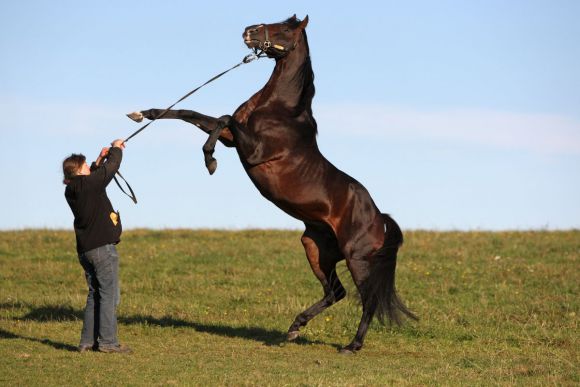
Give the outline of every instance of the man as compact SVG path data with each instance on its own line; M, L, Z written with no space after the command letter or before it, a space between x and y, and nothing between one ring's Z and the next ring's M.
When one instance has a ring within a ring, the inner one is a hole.
M108 353L131 353L131 348L120 344L117 337L117 327L116 308L120 300L120 292L118 279L119 259L115 245L119 243L122 229L119 213L114 211L105 189L113 178L121 163L123 150L125 146L123 140L112 141L111 148L103 148L95 162L89 167L86 162L86 158L81 154L73 154L63 161L64 184L66 184L65 197L73 213L77 252L84 271L89 290L87 298L79 348L80 352L95 350Z

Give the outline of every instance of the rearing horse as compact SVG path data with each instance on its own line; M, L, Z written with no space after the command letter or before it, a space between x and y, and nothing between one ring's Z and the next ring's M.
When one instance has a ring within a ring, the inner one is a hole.
M351 343L342 349L342 353L351 353L361 349L370 323L375 313L382 323L385 317L396 323L400 323L402 315L417 319L398 298L395 288L395 272L397 252L403 241L403 235L397 223L389 216L380 212L366 189L357 181L334 166L321 154L316 141L317 125L312 113L311 104L315 91L314 80L305 28L308 22L308 15L301 21L294 16L281 23L254 25L246 28L243 34L244 42L249 48L262 50L277 63L266 85L238 108L232 116L210 117L190 110L170 110L163 118L181 119L195 125L210 135L203 148L207 168L212 174L218 164L212 156L218 140L228 147L235 147L246 172L262 195L288 214L304 222L306 227L301 239L311 268L323 287L324 297L297 316L288 330L287 340L297 339L301 328L322 311L345 297L346 292L336 273L336 264L344 258L361 297L363 312L357 333ZM151 109L128 115L135 120L154 119L162 113L163 109Z

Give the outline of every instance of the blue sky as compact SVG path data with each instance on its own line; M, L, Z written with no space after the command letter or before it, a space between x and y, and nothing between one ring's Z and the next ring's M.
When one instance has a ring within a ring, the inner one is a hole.
M139 127L123 115L134 110L166 107L188 91L240 61L248 53L241 36L245 25L280 21L295 13L300 19L309 14L308 34L317 91L312 107L319 126L319 146L329 160L367 186L381 211L391 213L404 229L567 229L580 227L580 35L579 1L443 1L273 2L246 2L138 1L87 3L75 1L3 1L0 14L0 128L3 150L0 154L0 211L0 229L43 228L72 228L72 215L64 199L60 163L71 152L81 152L94 159L102 146L117 138L125 138ZM219 145L215 153L220 167L211 178L205 170L201 147L207 136L190 124L174 121L156 122L128 143L121 170L138 194L139 204L135 205L112 185L108 191L114 206L121 211L125 228L302 228L301 223L289 217L260 196L243 171L234 151ZM274 62L262 59L238 69L196 93L177 107L217 116L229 113L265 84Z

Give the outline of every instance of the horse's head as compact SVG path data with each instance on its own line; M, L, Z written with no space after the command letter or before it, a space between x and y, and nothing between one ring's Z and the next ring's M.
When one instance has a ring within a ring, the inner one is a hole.
M303 31L308 23L308 15L301 21L294 16L281 23L253 25L245 28L243 35L244 41L248 47L256 51L261 50L266 53L268 57L275 58L279 58L284 56L294 49L300 38Z

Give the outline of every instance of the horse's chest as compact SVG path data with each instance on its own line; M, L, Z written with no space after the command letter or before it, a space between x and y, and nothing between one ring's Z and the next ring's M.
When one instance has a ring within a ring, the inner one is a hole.
M252 166L263 165L259 169L259 173L268 174L272 172L272 166L268 164L270 160L274 160L279 159L289 152L288 151L294 147L295 143L294 139L288 135L275 129L270 130L255 131L249 130L242 133L238 133L236 140L236 145L237 151L242 161Z
M254 184L263 196L274 202L279 202L286 201L293 195L289 195L296 187L292 188L292 177L280 165L279 161L268 161L258 165L248 168L247 173Z
M263 196L277 205L282 206L287 209L306 204L313 199L317 195L315 193L320 184L316 180L316 176L305 171L298 159L294 159L282 158L283 159L268 161L246 169L247 173L254 184Z
M247 173L258 189L263 193L273 194L283 189L283 180L280 176L280 172L274 162L270 161L267 161L247 169Z

